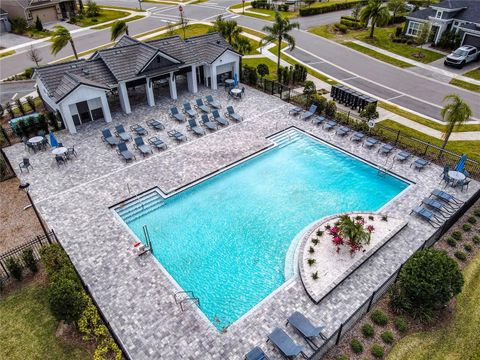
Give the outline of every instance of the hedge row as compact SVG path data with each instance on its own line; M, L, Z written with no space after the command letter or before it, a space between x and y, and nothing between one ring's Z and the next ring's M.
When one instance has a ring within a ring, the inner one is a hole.
M300 16L310 16L320 14L342 10L348 9L352 8L358 4L363 4L367 2L364 0L357 0L359 1L354 1L346 3L334 3L320 7L310 7L302 8L298 11Z
M363 23L356 21L348 20L350 19L341 18L340 23L341 24L347 26L348 28L356 30L364 27Z

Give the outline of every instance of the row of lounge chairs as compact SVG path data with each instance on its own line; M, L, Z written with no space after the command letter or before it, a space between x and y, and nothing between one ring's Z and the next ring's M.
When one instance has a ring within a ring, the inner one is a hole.
M295 311L287 320L287 325L292 326L295 331L303 337L312 350L318 349L318 345L316 344L316 340L319 336L323 340L327 339L322 333L326 326L316 326L311 323L311 321L298 311ZM308 358L303 351L305 346L296 344L294 340L283 330L277 327L267 336L267 342L271 342L278 350L285 359L292 359L300 355L305 358ZM263 351L261 348L257 346L250 351L245 357L246 360L269 360L268 356Z
M210 113L211 110L219 110L221 107L220 103L216 100L211 95L207 95L205 103L201 98L196 99L194 107L193 108L189 102L183 102L183 113L180 112L177 107L172 107L170 110L172 117L176 120L181 122L185 121L185 116L192 118L196 117L198 114L196 110L199 110L204 113Z
M179 112L178 107L172 107L170 110L170 114L173 119L179 122L183 122L188 118L184 115L187 115L189 119L196 118L197 114L194 109L188 108L192 111L191 113L185 112L185 114ZM219 124L224 126L230 124L220 113L218 109L214 109L211 113L214 121L219 123ZM233 106L227 106L227 110L224 115L238 122L244 120L241 116L235 112ZM203 121L206 115L207 118L209 112L205 112L205 113L201 115Z
M431 193L429 197L423 199L420 205L412 209L411 214L414 213L415 215L428 222L432 227L437 228L441 226L463 203L463 202L452 195L439 189L434 189Z

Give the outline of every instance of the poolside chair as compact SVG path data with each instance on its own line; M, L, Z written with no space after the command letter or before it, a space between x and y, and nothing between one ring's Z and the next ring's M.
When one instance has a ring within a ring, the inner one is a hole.
M325 117L321 116L314 116L312 120L312 122L314 125L318 125L322 124L325 120Z
M189 119L188 122L187 129L191 130L192 131L197 135L201 136L206 134L204 129L199 126L196 122L195 119Z
M303 352L304 346L298 345L280 328L275 328L272 333L268 335L268 341L266 342L271 341L274 346L278 349L285 358L293 358L300 354L306 358L305 354Z
M313 350L316 350L319 346L312 340L317 337L321 337L324 341L326 338L322 333L326 326L314 326L304 315L297 311L296 311L287 319L287 325L290 324L305 340Z
M64 157L60 155L56 155L55 158L56 163L58 167L61 165L65 165L66 163L65 164L65 159Z
M376 139L371 137L368 137L363 144L363 146L365 146L370 149L371 148L380 142Z
M300 107L295 107L291 109L290 109L288 113L291 115L295 116L301 113L304 110Z
M24 168L25 169L26 169L28 173L29 171L30 166L33 170L33 167L30 162L29 159L30 158L23 158L22 162L18 164L21 171L22 173Z
M177 107L173 107L170 109L171 115L175 120L181 122L185 121L185 116L179 112L179 111Z
M228 106L227 109L227 113L225 113L225 115L238 122L243 120L243 118L234 111L233 106Z
M197 116L197 112L194 110L192 108L189 102L184 102L183 104L184 112L190 117L195 117Z
M359 132L356 132L352 135L351 140L351 141L356 142L361 142L365 136L363 133Z
M462 193L465 187L468 189L469 184L471 181L471 179L467 178L464 179L459 181L454 185L456 186L460 186L461 188Z
M229 125L229 124L228 120L223 117L219 112L218 110L214 110L213 109L212 114L214 121L218 122L219 124L224 126Z
M427 160L420 158L416 160L410 165L410 168L413 164L418 171L419 171L426 167L429 163Z
M215 122L211 121L207 114L203 114L201 116L201 120L202 122L208 129L212 130L216 130L218 129L218 125Z
M448 174L449 170L449 166L447 165L445 165L443 169L442 176L441 174L442 179L440 180L445 182L445 188L450 182L451 184L452 180Z
M413 155L410 152L403 150L397 154L395 158L396 158L398 161L403 162L411 156Z
M125 142L129 141L131 138L131 137L125 130L122 124L119 125L115 126L115 132L116 136L120 137L121 140Z
M148 142L153 146L159 150L166 150L167 148L167 144L157 137L152 137L148 139Z
M202 99L200 98L196 99L196 103L195 107L199 109L203 112L205 113L209 113L210 111L210 109L204 104Z
M77 157L77 153L73 144L72 147L67 148L67 150L66 155L65 153L67 159L71 159L72 155L73 156Z
M107 128L102 130L102 140L111 146L115 146L119 144L122 141L112 135L110 129Z
M350 128L343 126L339 128L336 132L336 134L342 137L346 136L350 131Z
M457 208L464 202L456 198L452 195L446 192L442 191L438 189L434 189L431 193L430 197L431 196L434 196L439 199L446 203L451 207L453 208Z
M168 136L173 137L175 140L180 141L186 141L187 139L187 137L185 135L178 131L174 129L167 132Z
M385 145L381 146L377 152L382 155L388 156L386 155L388 155L393 151L394 147L393 145L389 144L383 144Z
M206 95L206 100L208 105L216 109L220 109L221 107L220 103L216 100L214 99L212 95L208 95L207 97Z
M317 105L311 105L308 111L305 111L302 115L302 120L307 120L311 118L315 113L317 109Z
M427 197L422 200L422 204L423 204L432 209L439 212L439 216L440 215L446 218L447 217L452 214L451 213L452 209L448 209L446 205L443 203L434 199ZM442 213L445 212L446 214Z
M337 122L333 120L329 120L323 125L323 129L329 131L333 129L337 124Z
M126 162L136 159L135 155L129 151L126 143L122 142L117 145L117 153L123 157Z
M143 156L144 156L150 153L153 153L152 149L147 145L144 143L143 138L139 136L139 137L134 138L135 145L134 146L136 149L140 151Z
M161 130L165 129L165 126L159 121L155 119L151 119L146 122L148 126L156 130Z
M412 209L411 213L413 213L429 223L432 227L437 228L438 228L442 225L444 221L435 216L431 211L421 206L418 206L413 209Z
M270 360L260 347L256 346L258 347L254 347L251 351L246 354L245 359L246 360Z
M138 124L135 124L133 125L129 128L137 134L137 135L142 136L147 135L148 133L148 132L145 128Z

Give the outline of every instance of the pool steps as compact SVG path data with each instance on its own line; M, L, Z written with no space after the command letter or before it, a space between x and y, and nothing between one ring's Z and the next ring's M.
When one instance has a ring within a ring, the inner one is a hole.
M127 223L135 220L157 209L166 204L164 199L157 191L153 191L149 193L137 198L126 205L126 206L116 209L118 215Z
M276 143L278 147L278 148L282 148L291 144L299 140L304 139L304 137L301 133L294 129L291 129L271 137L270 139Z

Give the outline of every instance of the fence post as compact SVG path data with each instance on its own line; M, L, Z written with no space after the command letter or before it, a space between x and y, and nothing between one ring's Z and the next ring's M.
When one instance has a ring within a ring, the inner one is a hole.
M396 145L398 143L400 135L400 130L398 130L397 132L396 141L395 139L395 144L393 145Z
M2 268L2 269L6 275L8 279L10 276L10 275L6 269L2 261L0 259L0 264Z
M335 343L335 345L339 345L338 344L340 340L343 328L343 324L344 326L343 322L340 326L339 331L338 329L338 333Z
M427 145L425 149L425 151L423 155L424 157L427 153L428 149L430 145L428 142Z
M370 311L373 301L375 295L377 290L376 290L372 293L372 297L371 295L367 309L367 314Z

